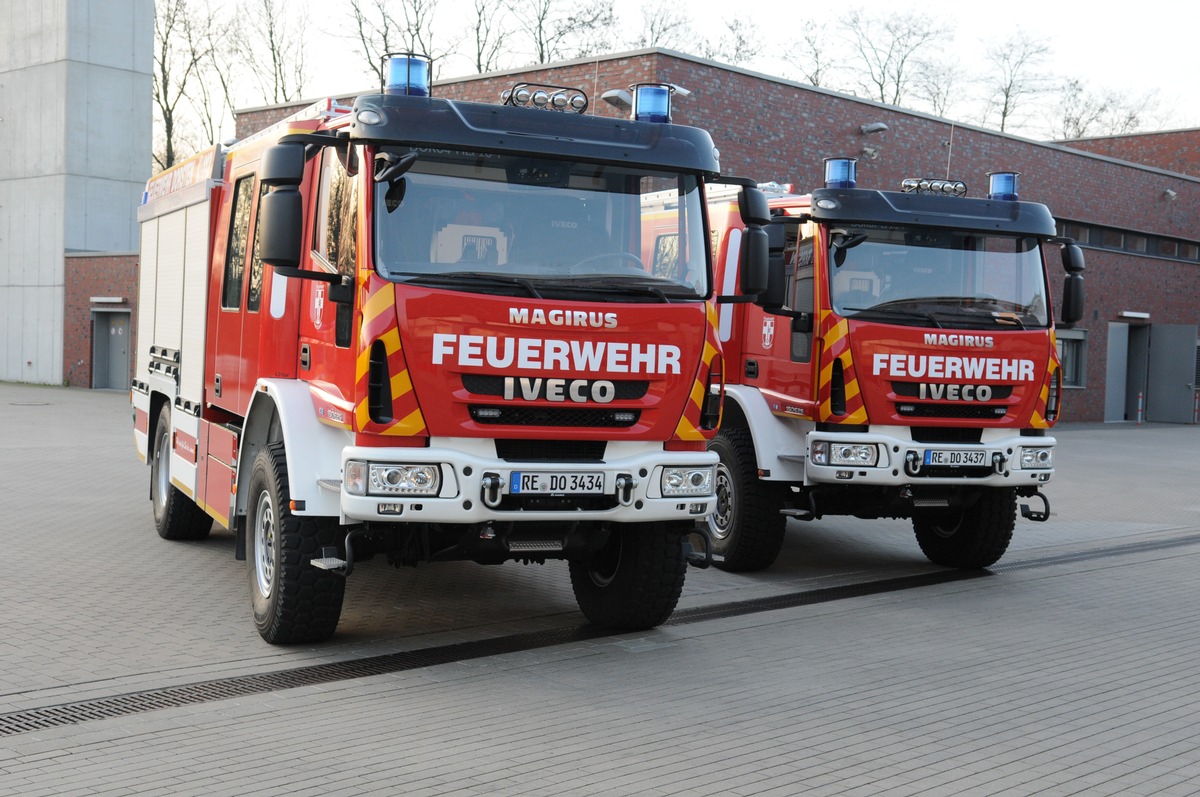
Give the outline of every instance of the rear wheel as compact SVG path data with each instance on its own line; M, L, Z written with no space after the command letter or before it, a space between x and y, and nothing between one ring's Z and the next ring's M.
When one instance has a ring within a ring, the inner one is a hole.
M659 625L671 615L681 594L686 574L682 540L691 528L690 524L666 523L639 523L614 526L604 547L590 556L569 561L571 583L580 609L590 622L603 627L628 630L643 630Z
M198 540L206 538L211 531L213 519L189 497L171 483L170 474L170 461L173 448L169 405L164 404L158 417L151 453L151 498L155 527L160 537L169 540Z
M716 482L717 508L708 521L716 567L733 572L749 572L765 569L773 564L783 545L787 517L782 514L782 491L777 485L761 481L757 475L757 464L751 435L745 428L723 428L708 445L719 457Z
M1016 516L1016 491L1011 488L984 489L977 502L970 506L935 511L923 511L913 517L912 523L920 548L931 562L943 566L967 569L985 568L997 562L1005 553L1013 535Z
M247 512L251 599L256 627L263 638L273 644L289 644L321 641L331 636L336 629L343 601L345 580L342 575L311 566L310 560L321 556L323 547L336 545L337 524L333 518L300 517L291 514L289 485L283 443L274 443L261 450L256 457L251 474Z

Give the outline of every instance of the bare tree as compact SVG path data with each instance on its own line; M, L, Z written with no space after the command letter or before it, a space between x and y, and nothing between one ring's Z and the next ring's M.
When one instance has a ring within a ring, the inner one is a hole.
M881 19L867 17L861 9L854 9L844 18L841 25L847 36L852 50L860 60L861 71L856 76L857 87L864 91L865 95L880 102L892 105L901 105L912 87L916 75L920 73L924 65L921 55L923 48L938 35L939 31L931 17L921 14L897 14Z
M661 3L650 3L641 8L642 28L630 43L635 48L645 48L660 47L676 49L684 49L692 32L690 20L686 13Z
M724 30L716 40L706 40L702 45L702 53L703 57L724 62L734 66L738 66L753 60L762 52L762 40L753 23L746 22L740 18L724 21Z
M803 27L801 34L801 46L794 51L789 51L781 57L790 66L798 70L802 81L816 87L827 86L833 72L840 68L834 54L841 50L833 42L828 25L821 23Z
M471 24L469 37L473 43L473 64L477 72L482 73L493 71L501 67L500 61L508 35L498 15L504 11L504 6L497 6L490 0L474 0L474 16Z
M285 18L284 0L253 0L246 4L245 25L240 30L241 36L236 49L259 85L262 101L273 104L289 103L301 98L306 80L305 57L307 18L303 13L288 9Z
M162 133L161 151L153 152L154 165L160 170L169 169L181 159L181 149L196 149L183 146L180 137L189 93L198 89L204 62L212 56L211 42L202 34L211 20L211 11L207 14L185 0L158 0L155 13L152 94Z
M351 14L355 30L356 43L369 71L373 73L377 82L382 83L383 79L382 55L389 53L404 50L404 34L389 11L389 0L351 0Z
M1075 139L1096 136L1129 134L1138 131L1142 126L1144 117L1153 110L1157 103L1156 92L1151 92L1138 96L1126 96L1110 89L1092 93L1078 78L1066 81L1060 92L1059 117L1052 124L1052 137L1060 139Z
M923 60L913 79L913 96L923 102L933 114L944 117L949 115L952 105L958 100L959 89L964 80L964 73L957 61L948 58Z
M206 48L211 55L202 62L195 90L189 90L189 97L196 112L205 137L209 144L217 143L221 136L221 128L225 122L233 122L233 112L236 106L233 91L240 65L238 61L219 59L215 57L225 42L237 40L237 16L230 16L219 22L214 16L209 19L205 32Z
M613 0L587 0L576 5L569 0L514 0L509 7L516 22L516 29L525 36L531 46L535 63L539 64L587 55L602 51L612 45L616 22Z
M991 118L998 118L998 128L1002 133L1013 125L1015 115L1030 99L1051 89L1050 79L1038 70L1051 51L1044 40L1032 39L1021 29L1014 35L987 51L986 57L993 70L983 79L987 92L985 114L985 122Z

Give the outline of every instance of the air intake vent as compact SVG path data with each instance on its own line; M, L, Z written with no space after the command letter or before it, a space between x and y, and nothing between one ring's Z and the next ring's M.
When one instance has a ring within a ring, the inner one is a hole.
M528 462L603 462L606 451L606 441L550 440L500 439L495 441L497 456L507 461Z

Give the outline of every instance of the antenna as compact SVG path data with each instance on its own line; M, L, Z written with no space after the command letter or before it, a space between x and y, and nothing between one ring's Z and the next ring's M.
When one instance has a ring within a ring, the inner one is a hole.
M944 144L947 148L947 162L945 179L949 180L950 176L954 133L955 127L954 123L950 123L950 139Z

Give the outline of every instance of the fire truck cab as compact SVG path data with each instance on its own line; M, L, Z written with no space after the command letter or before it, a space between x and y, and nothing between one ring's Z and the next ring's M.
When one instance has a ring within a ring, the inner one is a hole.
M720 336L726 360L727 398L721 432L709 445L720 457L717 480L718 508L709 521L719 566L735 571L769 567L781 549L787 517L810 520L829 515L910 519L920 547L931 562L961 568L984 568L1002 557L1014 531L1018 497L1030 500L1020 508L1024 517L1041 522L1050 512L1043 488L1054 472L1052 427L1060 414L1061 378L1043 249L1059 247L1067 274L1058 324L1069 325L1081 318L1083 257L1071 240L1058 237L1054 220L1045 205L1017 200L1015 174L1001 173L986 198L966 198L966 184L950 180L909 180L900 192L857 188L852 159L830 159L826 186L805 196L776 191L769 197L770 285L756 304L720 304ZM737 294L739 220L733 204L715 199L709 209L719 241L717 278L722 298Z

